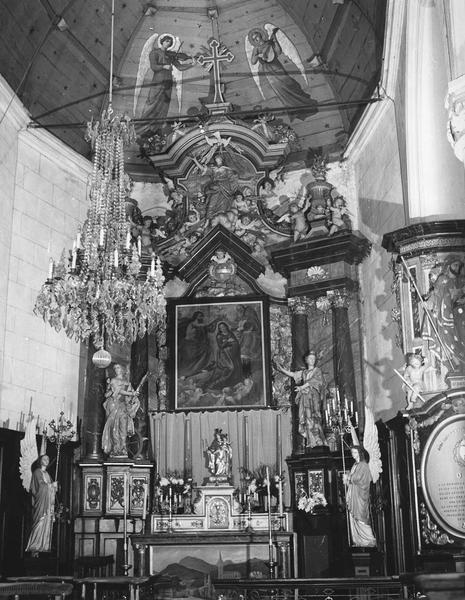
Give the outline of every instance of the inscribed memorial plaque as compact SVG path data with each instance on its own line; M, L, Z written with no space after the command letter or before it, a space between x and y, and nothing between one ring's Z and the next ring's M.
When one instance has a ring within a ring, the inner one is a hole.
M461 538L465 538L465 415L458 415L447 419L434 429L427 442L424 449L421 466L421 481L427 506L437 523L448 533Z

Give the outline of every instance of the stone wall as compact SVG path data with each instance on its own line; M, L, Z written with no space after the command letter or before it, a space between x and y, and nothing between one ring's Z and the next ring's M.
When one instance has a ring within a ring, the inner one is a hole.
M87 208L86 189L91 164L64 145L52 135L41 129L27 129L28 116L15 99L3 118L2 127L0 182L3 197L1 230L2 272L0 280L0 339L2 343L0 358L1 389L0 402L0 425L13 429L21 428L32 397L32 412L43 420L57 416L61 409L75 420L77 415L79 369L81 349L79 344L68 339L63 332L58 333L33 314L35 299L40 288L47 276L49 258L59 259L63 248L70 249L78 224L84 220ZM0 87L6 96L8 85L2 79Z

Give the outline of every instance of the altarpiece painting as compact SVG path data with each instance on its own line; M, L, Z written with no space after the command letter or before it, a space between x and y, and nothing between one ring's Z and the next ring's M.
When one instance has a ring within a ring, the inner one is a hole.
M267 307L264 300L254 298L241 300L201 301L197 300L193 303L177 302L172 305L171 321L174 338L172 393L174 409L181 410L209 409L266 406L269 402L269 380L267 369L269 352L267 343L269 339Z

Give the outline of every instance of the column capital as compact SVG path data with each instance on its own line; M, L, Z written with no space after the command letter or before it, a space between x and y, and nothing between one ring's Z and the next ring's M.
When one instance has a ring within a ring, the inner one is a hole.
M290 310L292 314L299 315L306 315L309 311L315 307L314 301L305 297L292 297L288 299L288 305Z
M346 288L343 288L335 290L331 290L327 292L327 296L330 302L332 308L348 308L353 296L353 292Z
M445 102L446 109L448 110L447 137L452 147L457 158L465 164L465 75L462 76L449 82L448 91Z

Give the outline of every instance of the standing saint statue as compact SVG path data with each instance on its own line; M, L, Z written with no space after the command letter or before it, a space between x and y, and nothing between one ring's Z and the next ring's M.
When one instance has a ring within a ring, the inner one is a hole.
M47 455L42 455L39 460L40 466L32 473L31 488L32 500L33 504L32 523L32 528L26 549L26 552L31 552L33 556L37 557L40 552L50 552L51 550L54 515L55 497L57 489L57 482L53 482L47 470L50 460Z
M298 427L299 433L306 439L306 446L310 448L320 446L327 445L322 425L322 404L324 403L326 395L326 382L322 370L316 366L316 353L310 350L304 357L306 368L294 372L286 369L277 363L275 363L276 368L284 374L294 379L297 391L295 400L298 407L298 416L299 422Z
M127 437L134 434L134 418L140 406L138 395L138 390L134 390L129 380L129 374L126 368L119 364L114 365L115 376L107 381L107 390L105 394L106 399L103 405L106 415L106 421L104 427L102 438L102 450L111 457L128 457L127 442Z
M221 429L215 429L214 439L210 446L207 448L208 464L208 468L213 477L224 480L228 479L231 474L231 467L232 449L227 434L223 434Z

